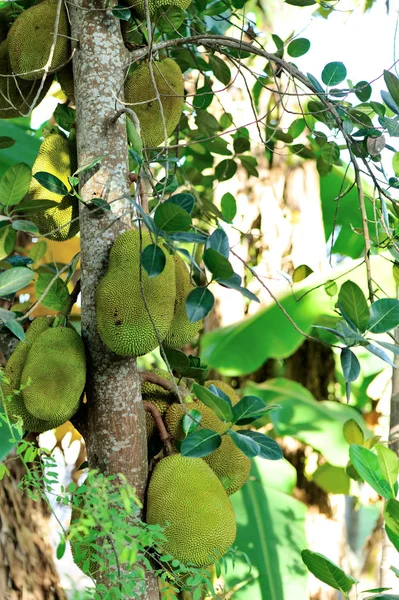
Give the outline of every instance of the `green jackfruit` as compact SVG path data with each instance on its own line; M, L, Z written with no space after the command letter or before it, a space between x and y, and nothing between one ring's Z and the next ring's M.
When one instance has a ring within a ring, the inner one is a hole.
M177 396L174 393L167 390L156 384L147 381L143 381L141 388L143 402L144 401L150 402L156 406L163 417L170 405L178 400ZM152 437L156 430L155 422L150 412L146 411L146 422L147 440ZM159 368L155 368L150 371L169 381L172 381L172 377L169 372ZM185 384L180 383L181 386Z
M7 363L4 374L9 383L2 382L2 389L6 402L4 408L10 414L11 418L21 417L23 424L24 430L41 433L48 430L63 424L55 419L45 420L34 417L26 408L23 396L23 392L17 394L13 394L14 390L18 391L21 386L21 379L24 366L29 352L34 342L38 339L40 335L48 330L53 320L43 317L39 317L32 322L26 334L24 342L19 342Z
M30 80L40 79L44 73L44 67L48 62L53 42L58 0L43 0L42 2L23 11L16 19L9 31L7 39L9 44L9 50L10 60L13 72L23 79ZM64 5L62 4L58 28L58 35L51 64L48 72L53 73L59 70L68 59L70 55L70 49L69 40L70 32L67 13Z
M162 459L156 466L150 479L147 496L147 515L146 519L149 524L159 524L164 527L167 541L163 543L162 551L173 556L185 564L191 563L199 567L208 566L224 555L235 539L236 531L236 522L232 505L218 478L202 459L183 457L177 454Z
M171 327L164 341L164 345L174 348L179 348L190 342L199 332L202 326L203 321L192 323L189 321L186 310L186 300L188 295L194 287L191 282L190 278L190 274L182 258L177 253L173 258L175 263L176 281L176 293L175 312Z
M149 0L148 4L149 8L150 16L153 17L158 11L163 13L167 11L171 8L179 8L184 11L190 6L192 0ZM128 2L135 10L141 19L145 20L146 16L145 11L145 4L144 0L128 0Z
M166 252L166 266L160 275L150 278L145 270L140 268L140 234L138 230L130 230L120 235L112 246L109 257L108 271L97 287L96 298L97 329L102 340L110 350L122 356L141 356L153 350L159 345L158 338L162 341L169 330L173 316L175 297L175 276L173 258ZM142 249L152 243L150 233L142 231Z
M27 81L13 75L9 59L8 46L7 40L0 43L0 118L5 119L19 117L28 113L34 108L33 104L41 84L41 81ZM52 82L52 76L48 76L45 81L43 88L35 104L39 104L46 94Z
M66 66L61 69L57 74L57 78L62 90L69 100L75 105L74 85L72 64L70 61Z
M151 77L148 63L143 63L135 70L130 73L125 82L125 100L127 104L136 114L140 122L141 132L145 147L155 147L165 142L163 122L160 107ZM184 104L184 80L179 65L173 60L168 58L161 61L152 63L153 72L163 111L167 137L173 132L180 120Z
M35 417L46 421L55 420L61 424L69 420L78 410L86 379L86 361L83 343L81 338L74 328L66 327L55 327L43 332L34 342L27 356L21 379L21 384L28 386L23 390L23 397L26 409ZM31 384L27 385L30 379Z
M234 406L240 401L240 397L236 390L226 383L222 381L218 380L209 380L205 383L205 387L209 388L212 384L223 392L229 397L231 401L233 406Z
M38 227L41 234L54 241L64 241L73 237L79 230L79 210L77 197L71 196L64 196L48 190L41 185L36 179L32 177L29 193L33 199L44 199L58 202L57 206L28 216ZM72 189L67 177L72 175L76 167L76 158L75 149L69 141L57 132L46 137L40 147L38 155L32 169L32 176L41 171L54 175L64 183L67 189Z
M222 436L222 442L219 448L203 459L215 473L222 483L228 495L231 495L240 489L248 479L250 468L250 461L238 447L234 443L229 435ZM185 436L182 426L182 420L185 414L184 408L178 404L173 404L167 411L165 418L166 427L174 440L178 441L182 441ZM201 424L198 428L204 428L213 430L220 434L227 430L228 425L220 420L213 411L201 402L197 401L187 408L198 410L202 416Z

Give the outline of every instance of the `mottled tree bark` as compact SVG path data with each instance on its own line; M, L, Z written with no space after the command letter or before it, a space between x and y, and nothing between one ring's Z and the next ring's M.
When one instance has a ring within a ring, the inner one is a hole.
M50 513L47 504L43 501L34 502L27 494L18 489L18 484L24 473L24 466L18 458L7 463L10 473L10 477L5 477L0 484L0 599L5 600L66 600L66 596L60 586L59 578L53 559L53 552L48 540L49 519Z
M96 329L95 292L99 281L106 271L110 246L119 234L130 227L130 215L126 128L124 115L115 121L114 117L121 106L119 99L123 100L123 84L128 57L121 35L119 21L110 11L117 2L104 0L77 0L69 6L72 38L77 43L73 63L77 119L77 146L79 167L88 164L99 156L105 158L92 169L83 173L80 179L80 193L83 201L90 203L93 197L101 197L110 204L111 211L97 211L80 204L82 304L82 334L87 350L88 361L87 396L88 403L86 441L89 465L106 474L123 473L130 484L136 488L139 497L143 500L147 477L147 448L144 410L141 399L139 378L135 358L122 358L109 351L101 341ZM143 599L154 600L160 596L155 586L149 583Z

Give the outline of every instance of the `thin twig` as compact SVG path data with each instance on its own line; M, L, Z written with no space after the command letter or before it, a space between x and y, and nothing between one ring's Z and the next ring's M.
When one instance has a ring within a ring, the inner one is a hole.
M152 372L145 371L140 373L140 377L141 383L146 382L152 383L161 387L165 390L170 392L176 395L176 385L175 381L170 381ZM185 398L190 395L188 391L179 387L179 391L182 397Z
M153 419L159 432L161 440L165 446L166 452L169 455L173 454L174 450L171 441L171 437L167 430L160 413L157 407L152 403L147 401L143 401L143 404L145 411L151 413Z

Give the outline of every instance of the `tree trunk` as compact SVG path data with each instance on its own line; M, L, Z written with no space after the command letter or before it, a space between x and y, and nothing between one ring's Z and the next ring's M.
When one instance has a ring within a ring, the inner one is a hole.
M50 514L47 504L43 501L36 502L30 499L27 494L18 489L18 484L24 473L24 466L18 458L7 463L10 473L10 477L5 476L0 485L0 599L5 600L66 600L65 594L61 588L57 571L54 562L52 549L48 540L49 520Z
M77 123L77 150L79 168L99 157L105 157L95 167L81 174L80 193L84 202L90 203L93 197L102 198L109 203L111 211L96 211L80 204L82 303L82 335L86 346L88 359L87 388L88 412L85 436L89 466L107 474L123 473L143 501L148 471L145 417L141 396L136 358L122 358L109 351L101 341L96 329L95 292L99 281L106 271L109 249L118 235L131 226L130 212L126 130L125 115L113 120L121 106L117 99L123 100L123 83L129 57L123 43L118 19L113 16L111 10L117 2L105 0L76 0L75 4L69 4L72 39L77 42L73 62ZM145 600L154 600L160 597L156 587L150 580L144 596Z

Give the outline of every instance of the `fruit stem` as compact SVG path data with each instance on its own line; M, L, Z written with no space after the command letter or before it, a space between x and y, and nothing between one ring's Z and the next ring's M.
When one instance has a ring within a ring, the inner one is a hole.
M143 404L145 411L150 412L154 420L162 441L164 444L167 456L174 453L173 447L171 441L171 437L168 432L166 428L161 415L157 407L152 403L147 401L143 401Z

